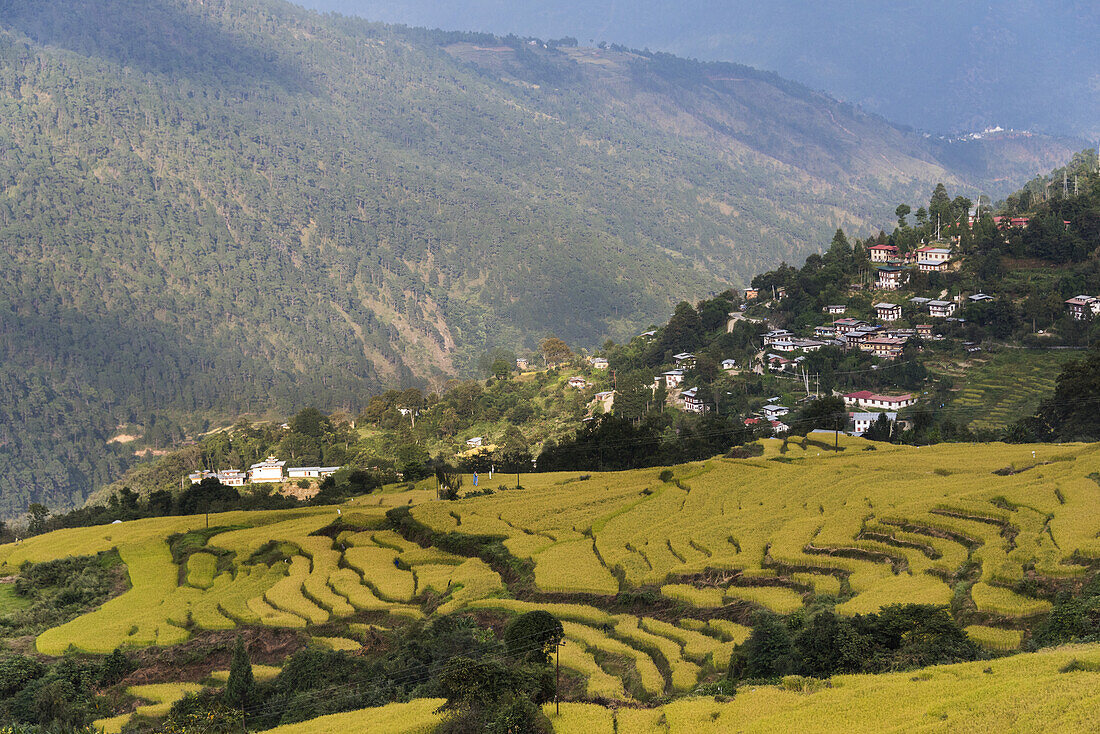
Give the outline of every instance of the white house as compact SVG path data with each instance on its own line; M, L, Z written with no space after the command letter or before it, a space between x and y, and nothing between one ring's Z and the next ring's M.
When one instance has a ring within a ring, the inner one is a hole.
M663 377L665 381L666 387L671 388L677 387L683 382L684 374L682 370L674 369L662 373L661 377Z
M516 363L517 370L522 371L528 369L529 365L529 361L525 358L517 358Z
M1079 295L1065 301L1070 314L1074 320L1085 320L1095 315L1100 314L1100 299L1085 295Z
M685 367L689 368L695 365L695 354L685 352L674 355L673 359L677 366L678 367Z
M471 448L480 448L483 443L483 437L479 436L475 436L466 440L466 445Z
M948 263L945 261L921 259L916 262L919 272L946 272Z
M208 478L216 478L217 474L214 472L206 470L201 470L199 471L190 473L187 478L190 480L191 484L197 484Z
M732 359L726 359L721 362L721 368L725 371L730 371L736 369L736 361Z
M933 300L928 302L929 314L935 318L946 318L952 315L956 309L956 304L949 301Z
M681 402L685 411L697 413L705 413L709 411L710 406L702 401L698 394L698 387L693 387L683 391L680 396Z
M905 339L882 336L875 336L864 341L860 348L872 352L875 356L888 359L894 359L901 355L906 341Z
M312 466L310 467L295 467L287 469L288 479L323 479L332 475L341 468L339 466L329 467Z
M875 245L868 248L869 258L872 262L886 262L892 260L897 259L899 251L897 247L890 245Z
M783 329L766 332L763 336L763 341L764 345L770 345L777 341L786 340L790 340L794 336L793 332Z
M836 335L836 331L835 327L827 325L815 327L813 333L815 337L822 338L831 338Z
M781 405L771 404L769 405L765 405L762 409L763 416L769 421L771 421L790 413L790 409Z
M831 315L843 315L846 311L846 305L826 305L823 309L824 312Z
M994 296L982 293L978 293L968 296L968 300L972 302L979 302L995 300Z
M598 369L608 369L609 363L607 359L602 357L593 357L590 362L593 368Z
M868 410L880 409L896 411L914 404L917 400L913 394L905 394L897 396L883 395L876 394L865 390L843 395L843 399L846 407L853 407Z
M226 486L243 486L247 481L248 477L246 472L236 469L228 469L217 473L218 482Z
M583 376L574 376L569 378L567 382L568 386L577 389L583 389L587 388L589 384Z
M270 455L267 459L261 462L251 465L248 472L250 483L283 482L283 468L286 462L284 461L278 461L274 455Z
M867 431L872 424L876 422L882 413L868 412L856 412L850 414L854 427L853 432L857 435L861 435ZM888 421L892 424L896 422L897 418L897 413L893 412L884 412Z
M935 263L945 263L951 259L951 250L945 248L927 247L923 247L916 250L918 261L925 261Z
M900 319L902 314L901 306L896 304L886 302L882 302L874 305L875 314L877 318L883 321L895 321Z
M877 269L876 280L876 287L885 290L898 290L907 279L906 271L899 267L893 266L885 266Z

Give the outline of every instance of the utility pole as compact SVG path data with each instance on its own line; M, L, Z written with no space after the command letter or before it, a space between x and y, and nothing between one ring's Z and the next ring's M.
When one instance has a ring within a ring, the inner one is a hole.
M560 648L566 644L563 638L557 645L555 651L555 708L556 716L560 716L560 704L558 692L560 681Z

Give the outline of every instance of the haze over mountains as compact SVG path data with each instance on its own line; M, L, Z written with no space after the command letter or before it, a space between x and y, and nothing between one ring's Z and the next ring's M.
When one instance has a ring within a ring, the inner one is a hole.
M897 201L923 199L940 180L954 193L1002 192L1070 157L1072 145L1039 136L946 144L924 138L777 76L733 64L707 65L610 49L558 48L490 37L428 32L318 15L277 0L76 0L64 3L0 2L0 373L0 516L21 513L32 498L57 507L75 504L134 460L134 447L160 449L213 419L250 412L280 415L306 405L355 409L382 387L440 382L469 367L487 346L530 347L550 331L578 346L626 336L667 314L676 302L746 282L756 272L823 248L836 227L869 232L890 222Z
M932 0L882 3L869 0L809 3L793 0L762 3L749 0L637 0L537 0L529 3L498 0L301 0L307 7L359 14L377 20L423 26L532 35L545 38L572 36L589 45L602 41L666 51L703 60L735 61L771 70L896 121L935 133L974 131L995 125L1096 139L1100 134L1100 15L1094 2Z

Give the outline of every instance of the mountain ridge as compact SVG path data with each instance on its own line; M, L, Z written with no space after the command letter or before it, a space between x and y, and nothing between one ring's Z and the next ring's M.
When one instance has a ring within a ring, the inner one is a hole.
M892 202L965 178L936 162L924 141L834 101L824 111L782 90L804 90L756 71L749 93L706 78L702 64L614 49L566 50L512 38L485 38L510 50L495 73L484 59L456 60L454 44L481 42L482 37L395 27L309 12L277 0L158 0L138 6L119 0L78 0L63 7L0 1L1 190L0 379L0 513L20 513L29 498L69 507L134 462L134 453L201 432L214 420L251 412L286 414L307 404L355 410L383 387L437 384L468 370L484 350L499 345L530 348L550 331L578 345L628 336L678 303L745 282L751 275L824 246L835 229L875 229L891 218ZM106 442L130 424L159 439L146 447ZM815 159L818 172L794 165ZM845 182L837 173L858 168Z

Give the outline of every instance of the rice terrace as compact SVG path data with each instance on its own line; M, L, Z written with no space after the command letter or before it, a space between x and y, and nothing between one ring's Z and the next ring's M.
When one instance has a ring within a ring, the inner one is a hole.
M719 731L825 730L882 731L871 711L896 706L886 730L1089 728L1100 705L1100 646L1090 644L1025 653L1061 593L1093 580L1100 560L1100 445L945 444L917 449L847 437L815 432L806 438L762 440L758 456L720 458L663 469L583 474L566 472L524 475L523 485L455 501L438 501L433 478L411 488L396 485L338 506L156 518L52 532L0 547L0 575L16 576L23 565L118 552L129 587L92 610L43 631L26 644L44 656L66 656L185 647L211 635L248 631L256 640L279 631L309 648L367 653L380 636L447 617L474 617L496 630L518 615L542 609L561 621L564 637L559 653L567 700L545 708L557 732L691 732L705 725ZM944 609L988 660L886 675L787 676L778 684L743 684L731 698L719 687L764 610L791 618L825 608L852 620L886 611L893 605L932 605ZM440 722L439 701L416 699L282 726L277 731L426 731ZM97 721L106 732L162 716L183 695L224 684L226 672L198 663L185 667L189 679L130 686L127 696L142 705ZM287 674L274 659L253 672L274 681Z

